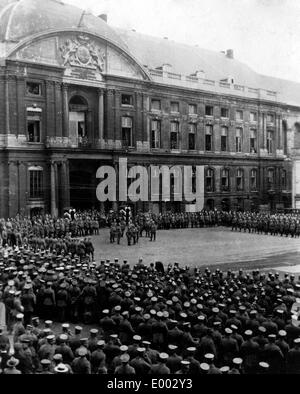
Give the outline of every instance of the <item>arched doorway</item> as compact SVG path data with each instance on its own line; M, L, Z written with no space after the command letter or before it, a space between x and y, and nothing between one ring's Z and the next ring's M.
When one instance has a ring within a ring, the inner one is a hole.
M82 96L76 95L70 99L69 106L69 135L71 140L73 144L80 146L85 146L89 143L87 122L88 108L88 103Z
M95 204L96 196L96 190L92 175L90 172L84 171L71 171L70 174L70 203L73 208L80 209L89 209Z

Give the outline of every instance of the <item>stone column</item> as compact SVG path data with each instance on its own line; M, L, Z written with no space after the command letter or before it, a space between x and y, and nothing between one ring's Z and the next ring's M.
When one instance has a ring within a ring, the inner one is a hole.
M69 180L69 170L68 161L63 161L61 164L61 188L62 188L61 192L62 200L61 204L61 208L62 212L65 208L70 208L70 199Z
M53 161L51 161L51 215L55 217L57 216L57 198L56 200L57 189L56 184L57 186L56 179L57 181L56 176L57 164Z
M69 112L68 93L68 85L64 83L62 86L62 94L63 106L62 104L63 110L63 137L69 137Z
M104 97L103 90L99 88L98 93L98 133L98 138L101 142L104 138Z
M282 126L282 116L280 115L278 115L278 122L277 126L278 130L278 149L282 150L283 148L283 143Z
M5 131L7 135L10 133L10 118L9 101L9 88L8 75L6 75L5 78L5 121L6 129Z

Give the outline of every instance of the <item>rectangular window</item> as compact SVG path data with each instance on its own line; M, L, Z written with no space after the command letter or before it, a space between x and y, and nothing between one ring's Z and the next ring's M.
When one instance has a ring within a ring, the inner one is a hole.
M257 170L253 169L252 168L250 175L250 188L252 191L256 191L257 189Z
M284 170L282 170L281 177L281 184L282 190L286 190L287 188L287 178L286 171Z
M161 122L158 120L152 120L151 123L151 147L152 149L156 148L160 148L160 144L161 128Z
M29 170L30 191L29 196L30 194L30 198L42 198L43 196L43 171L41 170Z
M228 191L229 189L229 170L225 169L224 168L221 172L221 187L222 191Z
M242 153L242 128L237 128L236 131L236 139L235 143L236 147L236 152L240 153L241 151Z
M41 115L38 113L32 112L34 113L28 112L27 113L27 134L28 142L35 143L40 143L41 141Z
M242 191L243 189L243 170L239 169L238 171L237 169L236 183L237 191Z
M256 122L257 120L257 113L255 112L250 112L250 122Z
M170 149L179 149L179 123L177 122L171 122L170 137Z
M179 113L179 103L177 102L171 102L171 112L174 113Z
M273 123L274 121L274 115L272 114L267 114L267 122L269 123Z
M241 121L243 120L243 111L241 110L236 110L236 120Z
M205 138L205 150L208 151L212 151L213 147L212 144L213 130L213 126L211 125L206 125Z
M40 83L32 82L26 82L26 90L27 94L33 95L36 96L41 96L42 94L42 85Z
M195 144L196 138L195 140L196 132L196 125L192 123L190 124L189 125L189 134L188 139L189 137L188 144L189 150L195 150L196 148Z
M206 178L206 191L211 192L214 190L214 171L212 169L208 169L207 171Z
M161 109L161 101L156 99L152 99L151 102L151 110L160 111Z
M122 141L123 147L131 147L133 146L132 131L132 118L130 117L122 117Z
M257 153L257 133L256 129L250 129L250 153Z
M213 116L213 106L206 105L205 108L205 115L208 116Z
M224 118L229 118L229 112L228 108L221 108L221 117Z
M197 113L197 105L195 104L189 104L189 115L196 115Z
M133 96L131 95L126 94L122 94L121 98L121 102L122 106L132 106L133 104Z
M268 176L267 180L268 184L268 190L273 190L274 188L274 171L273 169L269 169L268 172Z
M273 131L269 131L271 130L267 131L267 152L270 154L274 153L273 152Z
M227 147L228 143L227 144L228 136L228 128L226 127L222 127L221 130L221 151L223 152L227 151Z

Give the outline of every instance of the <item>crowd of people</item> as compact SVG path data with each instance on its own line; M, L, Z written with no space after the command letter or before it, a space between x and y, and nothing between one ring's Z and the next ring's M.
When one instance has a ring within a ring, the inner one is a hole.
M87 256L82 261L76 254L58 255L54 252L34 252L30 249L19 248L10 251L8 257L0 257L1 301L6 310L7 333L2 329L0 336L0 365L3 374L59 373L92 374L191 374L300 373L300 332L297 303L300 292L300 279L287 275L282 279L276 274L255 271L248 273L241 270L237 273L194 269L174 263L165 268L162 263L144 264L142 259L132 267L126 260L121 263L118 259L102 261L98 265ZM95 327L86 332L90 325ZM10 334L13 339L12 344L9 340ZM60 322L58 326L52 322Z
M82 213L66 212L62 219L54 219L49 216L28 219L19 217L1 221L2 237L5 231L10 234L0 251L0 371L4 374L141 374L205 374L300 373L300 278L286 274L282 279L279 274L257 270L250 272L242 270L238 272L192 268L175 263L166 267L160 262L144 263L141 257L136 265L118 259L94 261L94 245L90 238L93 226L82 226L77 223L91 223L96 220L110 226L119 226L124 236L133 225L138 227L138 238L144 231L151 237L151 223L160 229L213 226L220 225L251 232L261 227L258 223L268 223L268 230L273 229L273 222L298 223L296 215L272 215L235 212L208 211L192 214L139 214L135 216L111 213L106 217L90 210ZM22 229L19 242L14 242L10 235L17 229ZM76 233L70 232L72 222L76 223Z

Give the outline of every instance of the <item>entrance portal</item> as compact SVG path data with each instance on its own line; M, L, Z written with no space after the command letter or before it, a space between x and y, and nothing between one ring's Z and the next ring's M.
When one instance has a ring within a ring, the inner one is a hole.
M86 171L71 171L70 174L70 198L71 206L77 209L90 209L96 205L96 187L93 180L91 173Z

